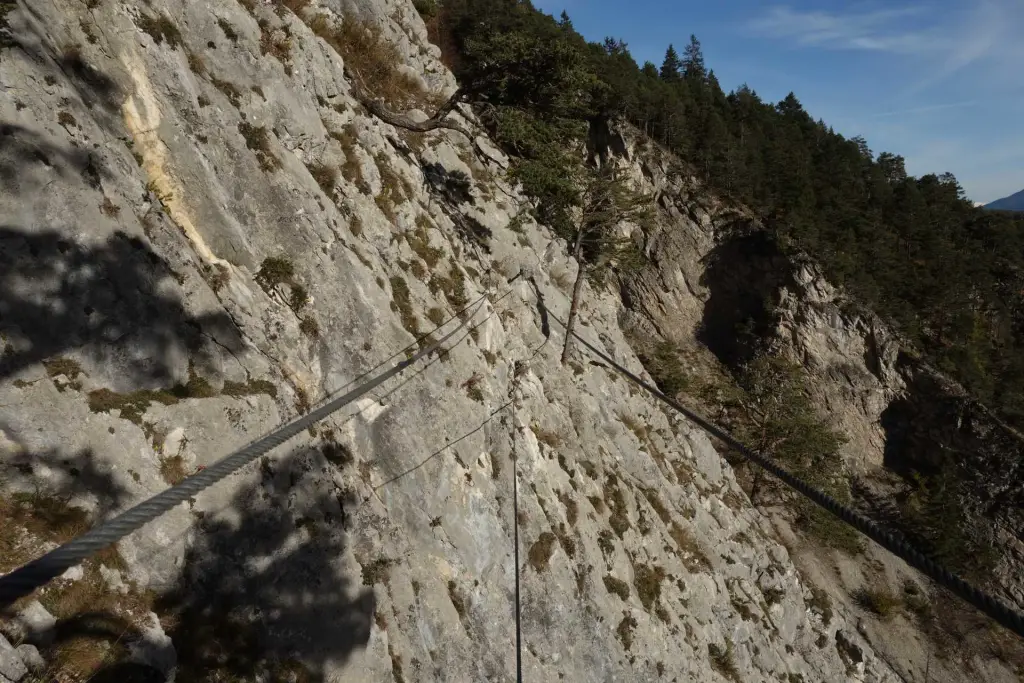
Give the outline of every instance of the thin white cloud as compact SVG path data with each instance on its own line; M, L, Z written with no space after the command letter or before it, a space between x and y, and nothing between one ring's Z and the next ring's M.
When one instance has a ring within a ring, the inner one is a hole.
M993 56L997 61L1009 55L1007 47L1016 43L1016 39L1007 29L1012 25L1010 7L997 0L984 0L971 5L966 15L959 17L950 17L950 27L947 35L948 53L941 66L910 86L906 94L914 94L940 82L980 60Z
M754 19L740 26L740 32L808 51L856 56L880 55L888 73L880 74L877 90L871 85L871 73L851 84L855 91L817 97L816 110L845 134L863 134L876 149L887 149L904 155L911 175L953 171L972 200L987 202L1024 188L1024 141L1014 120L1024 113L1024 83L1020 71L1024 58L1024 0L909 0L866 0L848 3L828 3L823 0L779 0L794 4L762 8ZM960 110L969 114L974 123L965 126L958 115ZM813 1L822 9L792 9L798 1L805 7ZM848 60L835 60L838 69L849 69ZM814 82L803 90L813 95L819 88ZM816 101L808 94L805 102Z
M859 12L835 13L824 11L797 11L788 6L777 6L769 9L766 14L747 23L746 28L757 35L778 40L792 40L803 46L855 50L892 52L908 54L918 54L941 48L933 31L902 31L894 26L901 20L924 14L924 9L917 7L893 8Z
M905 97L916 94L970 68L993 73L1016 73L1024 53L1024 42L1018 39L1024 27L1024 4L1016 0L961 0L943 7L911 6L880 9L836 11L816 10L803 11L784 5L769 8L764 14L746 23L746 32L765 38L790 42L798 46L821 49L887 53L901 55L920 69L918 78L904 89Z
M883 112L872 115L872 118L880 118L919 114L949 109L972 107L982 104L977 100L969 100L967 101L927 105Z

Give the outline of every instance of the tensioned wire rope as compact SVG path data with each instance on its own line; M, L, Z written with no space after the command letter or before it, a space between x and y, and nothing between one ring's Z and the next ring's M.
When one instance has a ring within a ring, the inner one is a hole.
M612 367L617 372L710 434L721 440L749 461L754 463L825 510L868 537L1013 632L1024 639L1024 616L1003 601L983 591L934 561L903 540L866 517L839 502L827 494L815 488L762 455L752 450L716 425L683 406L620 364L574 331L571 335L587 349ZM548 310L547 315L566 330L566 323Z
M7 575L0 577L0 607L7 605L56 577L81 560L116 541L226 476L370 391L424 357L440 349L442 344L463 328L472 316L466 316L458 327L371 380L321 406L172 487ZM624 367L574 331L572 337L622 375L816 504L848 524L1019 635L1024 638L1024 617L1000 600L982 591L927 557L901 539L750 449L723 430L675 401ZM393 355L392 359L428 337L450 321L481 305L488 294L484 293L478 299L411 345ZM545 309L543 302L538 301L541 310L565 328L563 321ZM517 617L517 674L521 675L520 653ZM509 285L521 276L521 272L509 280Z
M234 472L289 440L298 434L376 388L429 354L442 350L442 345L465 327L487 299L488 291L429 332L378 365L376 370L420 343L421 348L392 367L341 395L322 403L306 414L286 424L169 488L0 578L0 608L5 607L62 574L68 569L102 549L114 543ZM426 345L421 344L433 334L456 318L461 318L460 324L442 337ZM373 369L344 386L349 386L372 373ZM521 272L506 282L510 285L521 276Z

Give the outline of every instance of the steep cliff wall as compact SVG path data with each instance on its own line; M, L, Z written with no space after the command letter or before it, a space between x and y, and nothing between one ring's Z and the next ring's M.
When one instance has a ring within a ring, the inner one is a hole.
M524 268L532 273L550 309L564 314L575 265L545 227L519 219L524 200L498 178L505 160L481 138L494 160L479 160L458 134L407 135L369 116L352 98L339 55L309 28L318 14L330 21L362 15L400 52L404 68L438 97L454 87L410 2L146 2L55 0L20 4L4 15L14 45L0 52L0 216L0 299L4 570L148 496L336 392L480 295L487 295L458 344L340 414L54 582L2 625L17 654L5 647L3 677L120 680L161 671L164 678L368 681L508 679L513 665L511 459L516 454L520 472L525 674L537 680L898 680L856 630L842 605L832 606L802 580L766 518L751 508L729 469L702 434L581 354L565 369L558 362L558 330L545 340L531 284L506 280ZM581 332L637 371L641 366L618 324L620 300L610 292L587 292Z
M966 395L961 387L922 361L891 327L833 286L810 260L786 255L775 240L748 214L707 196L682 168L626 127L617 132L638 184L659 199L661 225L646 239L648 265L623 283L623 324L638 351L650 353L659 340L669 341L682 351L683 372L710 386L751 358L756 349L767 346L793 357L807 372L808 386L822 417L828 418L848 439L841 449L859 508L881 521L891 520L915 489L908 481L911 472L933 473L950 454L958 494L953 500L963 514L966 528L999 550L994 569L976 578L1011 602L1024 605L1021 578L1024 477L1024 448L1019 434ZM864 576L817 570L817 557L800 567L820 580L836 599L858 590ZM713 417L714 406L699 396L684 397L695 409ZM891 562L889 557L869 547L863 565ZM896 568L881 579L898 588L904 574ZM905 653L892 655L903 660L920 656ZM879 646L895 633L879 636ZM963 675L949 670L950 681Z

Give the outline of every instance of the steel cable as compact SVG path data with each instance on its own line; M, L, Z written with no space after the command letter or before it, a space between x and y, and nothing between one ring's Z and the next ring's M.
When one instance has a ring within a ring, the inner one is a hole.
M318 407L197 473L53 550L0 578L0 609L5 607L55 578L96 552L116 542L244 466L284 443L304 430L369 392L426 356L438 350L470 321L487 297L486 292L432 331L435 331L457 317L462 317L460 324L448 333L372 379ZM422 342L422 338L398 352L392 358ZM509 285L520 277L521 273L508 280Z
M622 375L706 431L727 444L747 459L756 464L819 506L853 527L909 564L971 604L1024 639L1024 616L1002 601L972 585L946 568L938 564L904 541L866 517L839 502L827 494L818 490L765 457L753 451L723 430L670 398L655 387L646 382L574 332L573 337ZM565 329L565 323L549 311L549 316Z

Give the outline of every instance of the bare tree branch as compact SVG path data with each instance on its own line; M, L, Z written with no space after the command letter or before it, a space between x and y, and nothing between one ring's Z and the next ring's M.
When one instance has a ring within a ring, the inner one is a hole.
M476 140L476 136L463 126L447 118L464 98L466 93L461 87L453 93L434 115L423 121L415 121L406 114L400 114L390 110L380 98L372 96L364 86L359 75L350 69L346 69L349 73L353 94L358 102L364 106L371 114L388 124L413 132L424 133L442 129L455 131L465 136L477 151L483 154Z

